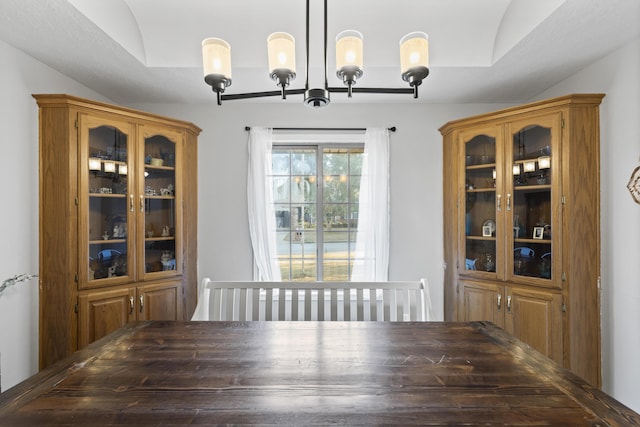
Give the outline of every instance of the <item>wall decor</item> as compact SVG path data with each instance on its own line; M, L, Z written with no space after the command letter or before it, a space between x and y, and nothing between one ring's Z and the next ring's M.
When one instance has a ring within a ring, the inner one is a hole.
M0 285L0 297L4 291L9 287L21 282L27 281L35 277L37 277L37 275L20 274L12 277L3 281Z
M634 169L627 185L632 197L636 203L640 204L640 165Z

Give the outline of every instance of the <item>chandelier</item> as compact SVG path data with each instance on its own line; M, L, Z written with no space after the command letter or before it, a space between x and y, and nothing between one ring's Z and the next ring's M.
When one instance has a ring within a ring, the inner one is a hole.
M428 35L422 32L413 32L406 35L400 40L400 60L401 78L409 84L409 88L364 88L353 87L364 72L363 65L363 37L360 32L353 30L341 31L336 38L336 74L344 83L345 87L329 87L327 79L327 0L324 0L324 88L309 88L309 0L306 0L306 78L305 87L300 89L289 89L290 82L296 78L295 53L295 40L290 34L282 32L271 33L267 39L269 74L281 89L274 91L228 94L224 94L225 89L232 84L231 69L230 45L221 38L208 38L202 41L204 79L216 94L218 106L225 100L231 100L280 96L284 99L289 95L304 95L304 104L313 107L320 107L328 105L330 101L330 93L346 93L350 99L354 93L397 94L413 94L413 98L418 98L418 87L429 74L428 61Z

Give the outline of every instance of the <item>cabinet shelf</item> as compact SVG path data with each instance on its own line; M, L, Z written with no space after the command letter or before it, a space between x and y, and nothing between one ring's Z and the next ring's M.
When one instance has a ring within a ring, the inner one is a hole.
M543 244L551 244L553 240L549 239L540 239L520 238L515 238L513 242L520 243Z
M145 242L164 241L168 241L175 240L175 237L173 236L160 236L162 237L157 237L145 238Z
M514 186L514 191L526 191L530 192L539 191L551 191L552 187L550 184L542 184L538 185L528 185Z
M466 193L484 193L491 192L495 193L496 190L495 187L485 187L483 188L477 188L465 190L468 192Z
M125 243L128 241L125 239L101 239L99 240L90 240L88 244L93 245L110 244Z
M156 195L156 196L147 195L146 194L145 199L153 200L174 200L175 198L175 196L165 196L159 195L161 196Z
M125 198L127 195L124 193L91 193L90 191L89 196L91 198Z
M175 167L171 166L157 166L146 164L145 165L145 169L152 170L175 171Z
M469 170L474 170L491 169L495 169L496 165L495 163L487 163L485 164L478 164L470 165L466 166L466 169Z
M496 239L496 237L481 236L469 235L471 236L466 236L466 239L469 240L474 240L491 241L495 241Z

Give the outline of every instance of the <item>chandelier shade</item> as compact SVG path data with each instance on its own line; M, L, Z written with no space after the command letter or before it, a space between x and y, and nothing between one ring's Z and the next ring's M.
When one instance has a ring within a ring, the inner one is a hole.
M360 32L353 30L348 30L340 32L336 37L336 73L338 77L342 79L344 83L348 88L348 97L352 97L352 87L363 74L363 37Z
M267 41L269 72L271 78L276 81L282 89L282 97L286 100L286 94L285 90L291 80L295 79L296 74L295 57L295 41L294 37L287 33L281 32L276 32L268 36Z
M422 80L428 76L429 72L428 35L423 32L413 32L404 36L400 41L400 55L401 73L403 80L408 82L414 89L414 98L417 98L417 88L422 82Z
M229 44L224 40L217 38L208 38L202 41L203 69L205 82L211 86L213 91L217 93L218 97L218 103L220 103L220 95L224 92L225 88L231 85L232 80L231 71L231 49Z
M295 53L295 40L292 35L284 32L275 32L268 36L267 42L269 75L281 89L277 91L257 92L222 95L227 87L231 85L231 70L230 47L226 41L218 38L206 38L202 44L205 81L217 95L218 106L224 100L232 100L279 96L286 100L287 95L304 95L304 104L313 107L329 105L331 93L346 93L350 99L354 93L391 94L413 94L414 99L418 97L418 87L429 73L428 35L423 32L412 32L400 39L400 78L409 84L410 88L377 88L353 87L364 74L363 34L355 30L345 30L336 35L336 74L343 82L346 87L329 87L327 77L327 6L328 0L324 0L324 88L309 88L309 44L310 0L306 0L306 76L305 87L300 89L289 89L290 82L296 78Z

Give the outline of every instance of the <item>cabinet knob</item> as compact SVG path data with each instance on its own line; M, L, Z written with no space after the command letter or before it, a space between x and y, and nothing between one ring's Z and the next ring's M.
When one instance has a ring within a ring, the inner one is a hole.
M511 211L511 195L509 192L507 195L507 211Z
M141 294L139 298L140 308L140 313L143 313L144 303L144 296L142 295Z
M134 196L132 194L129 196L130 200L130 212L134 212Z
M497 211L501 211L501 196L499 193L497 196Z
M498 294L497 297L497 309L500 310L501 310L501 301L502 299L501 294Z
M134 309L134 297L132 296L131 295L129 299L130 307L130 315L133 315Z
M507 313L511 314L511 302L512 298L513 297L509 296L507 298Z
M140 205L139 206L140 212L144 212L144 196L142 195L140 195L139 198Z

